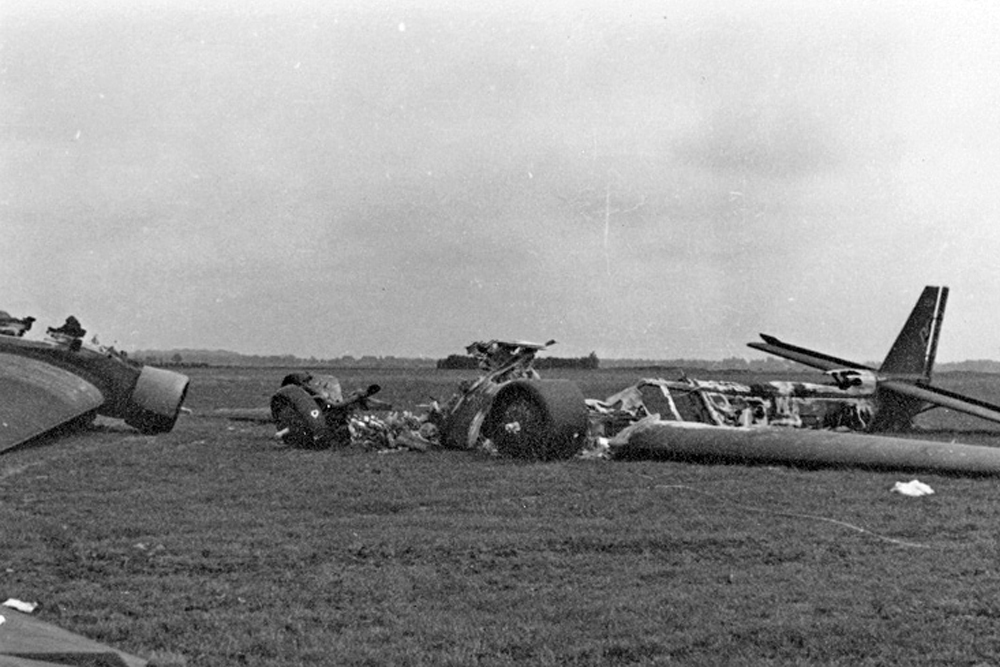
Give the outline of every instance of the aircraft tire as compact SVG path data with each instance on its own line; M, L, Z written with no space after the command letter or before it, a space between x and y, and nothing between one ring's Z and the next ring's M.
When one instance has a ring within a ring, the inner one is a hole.
M288 432L283 438L284 442L291 446L304 449L328 449L331 443L325 419L318 403L300 386L290 384L279 389L272 397L270 405L272 416L279 431L287 428Z
M482 429L483 435L491 440L501 456L529 460L545 461L571 458L578 453L584 444L588 423L585 399L577 384L566 380L516 380L503 385L495 397Z

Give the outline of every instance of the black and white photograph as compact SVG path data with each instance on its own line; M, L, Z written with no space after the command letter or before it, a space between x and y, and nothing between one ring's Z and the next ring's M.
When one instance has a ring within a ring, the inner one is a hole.
M459 2L448 0L0 0L0 539L0 664L156 667L338 665L1000 665L997 477L1000 473L1000 92L1000 5L985 0L846 2L696 0Z

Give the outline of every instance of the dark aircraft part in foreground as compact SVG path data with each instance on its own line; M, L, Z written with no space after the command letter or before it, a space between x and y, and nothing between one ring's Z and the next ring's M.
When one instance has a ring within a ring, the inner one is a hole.
M653 457L719 463L778 463L809 467L853 467L890 470L916 470L969 475L1000 475L1000 448L820 430L791 430L779 427L728 427L686 422L651 421L636 423L630 433L611 449L615 458L646 458Z
M290 374L284 378L281 388L273 395L270 403L271 414L281 439L290 446L306 449L327 449L335 444L344 445L349 444L351 439L349 424L351 415L355 410L385 409L390 406L371 397L382 389L374 383L343 398L339 382L335 377L299 372Z
M81 339L29 340L0 334L0 452L67 425L90 422L97 414L121 419L146 435L169 432L175 424L188 388L189 379L181 374L132 362L113 349L83 345Z
M453 414L447 419L442 443L451 448L471 449L483 438L489 440L500 456L532 460L553 460L570 458L579 452L584 443L588 427L588 415L584 397L577 384L566 380L512 380L503 384L486 383L466 396Z

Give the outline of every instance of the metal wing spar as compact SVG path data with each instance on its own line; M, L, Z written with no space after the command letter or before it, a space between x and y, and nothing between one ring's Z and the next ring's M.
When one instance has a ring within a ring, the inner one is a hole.
M34 359L0 352L0 452L4 451L97 409L106 401L99 389L79 376L56 366Z

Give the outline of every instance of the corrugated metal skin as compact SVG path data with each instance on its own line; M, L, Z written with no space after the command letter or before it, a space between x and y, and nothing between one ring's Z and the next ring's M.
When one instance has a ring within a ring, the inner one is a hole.
M99 407L104 403L104 397L96 387L82 378L66 370L35 359L0 352L0 452L41 434Z

